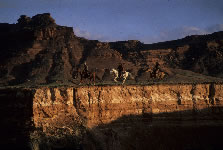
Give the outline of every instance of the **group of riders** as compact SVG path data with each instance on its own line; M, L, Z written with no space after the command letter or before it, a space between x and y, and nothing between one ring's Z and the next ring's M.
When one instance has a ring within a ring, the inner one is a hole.
M118 73L118 77L121 78L123 74L124 72L125 74L125 71L122 63L119 63L118 68L117 66ZM84 62L83 69L83 73L85 74L89 74L88 67L86 62Z
M120 79L125 72L124 66L123 63L119 63L118 68L117 66L118 76ZM88 66L86 62L84 62L83 69L83 74L89 75L88 74L90 73L88 69ZM155 75L160 68L160 66L158 62L156 62L155 66L152 71L153 75L154 73Z

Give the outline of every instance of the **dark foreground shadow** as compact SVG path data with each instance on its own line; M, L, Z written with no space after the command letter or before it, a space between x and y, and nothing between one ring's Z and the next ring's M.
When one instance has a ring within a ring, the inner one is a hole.
M32 120L33 114L33 106L32 95L30 90L23 90L22 92L18 92L19 90L6 89L4 90L0 90L0 121L1 119L0 127L1 131L0 136L0 145L1 145L0 149L4 149L5 150L9 149L11 150L20 149L27 150L25 149L30 149L29 144L29 137L30 133L33 129L33 124Z
M88 140L83 141L83 149L101 149L112 150L116 149L125 150L222 150L223 148L222 138L223 132L223 107L210 107L210 108L199 110L192 110L176 112L168 113L153 114L133 115L124 116L108 124L102 124L94 128L90 132L90 138L86 134Z
M166 113L160 113L156 114L148 113L144 113L140 115L131 115L123 116L107 124L100 123L102 124L90 129L83 125L78 126L74 123L74 128L78 128L79 136L73 135L65 135L63 139L44 136L39 136L43 139L36 139L36 147L29 146L34 141L30 141L30 134L37 130L33 128L33 123L32 119L33 115L33 95L31 90L20 90L6 89L4 90L0 90L0 113L1 121L0 126L1 132L0 141L1 149L7 150L8 149L20 149L27 150L25 149L40 150L222 150L223 148L222 138L223 132L223 107L214 106L209 108ZM61 134L65 134L64 129L59 129Z

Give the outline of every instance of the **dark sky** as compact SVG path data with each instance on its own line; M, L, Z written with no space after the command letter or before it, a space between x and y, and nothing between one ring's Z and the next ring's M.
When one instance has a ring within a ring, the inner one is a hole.
M57 24L73 27L76 35L91 39L97 39L103 41L132 40L136 39L146 43L151 43L176 39L195 34L206 34L223 30L223 0L0 0L0 22L16 23L19 16L24 14L31 17L39 13L44 13L49 12L56 21Z

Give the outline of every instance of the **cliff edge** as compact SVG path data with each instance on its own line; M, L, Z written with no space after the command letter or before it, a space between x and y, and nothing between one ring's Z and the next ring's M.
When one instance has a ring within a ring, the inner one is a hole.
M221 136L223 132L223 119L222 121L223 101L222 84L215 84L177 84L173 85L165 84L159 85L137 86L86 86L75 88L51 88L45 87L32 89L22 88L4 89L0 90L1 108L2 119L1 128L5 130L1 135L1 144L11 148L20 147L30 149L101 149L105 150L116 149L148 149L148 147L154 149L182 149L203 149L207 147L211 149L220 149L223 147L221 143Z

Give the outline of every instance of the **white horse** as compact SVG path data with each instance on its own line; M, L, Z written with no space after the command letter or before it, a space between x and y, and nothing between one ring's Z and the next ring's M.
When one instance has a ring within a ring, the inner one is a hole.
M124 84L128 76L132 77L131 78L131 79L135 79L134 78L130 72L124 71L124 74L123 72L120 78L120 79L124 79L122 80L122 84ZM113 68L114 69L111 69L110 73L113 73L115 77L114 80L115 82L119 82L117 81L118 75L118 71L117 70Z

